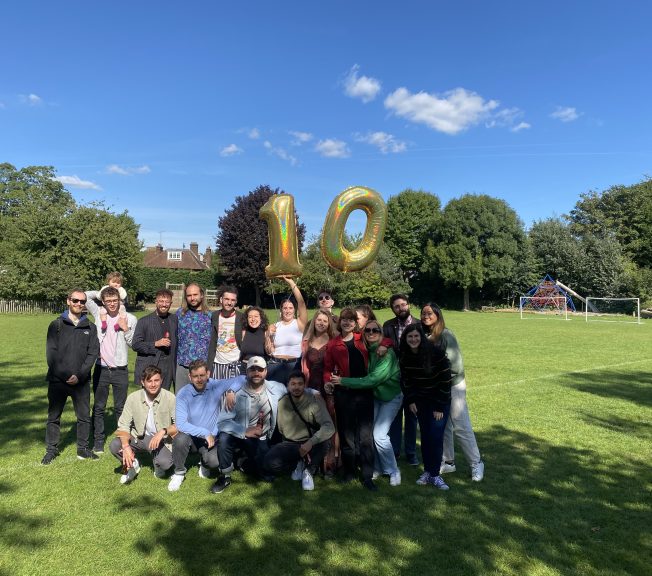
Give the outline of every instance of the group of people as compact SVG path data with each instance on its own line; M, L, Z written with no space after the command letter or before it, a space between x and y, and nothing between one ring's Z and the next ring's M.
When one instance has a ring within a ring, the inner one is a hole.
M441 310L432 302L422 307L420 319L411 315L408 296L396 293L389 301L395 317L381 325L368 305L344 309L334 316L332 295L326 290L318 294L319 308L310 321L304 299L294 279L285 277L292 295L280 302L280 321L270 324L263 309L252 305L242 312L237 309L238 290L233 286L221 287L218 311L209 312L201 286L189 283L181 308L171 313L172 293L165 288L156 292L154 312L138 320L125 310L125 295L120 274L111 273L101 291L72 290L67 297L67 310L49 325L47 339L48 416L44 465L50 464L59 454L60 418L69 395L77 418L77 457L96 460L105 448L105 407L112 388L117 430L108 450L122 463L121 484L132 482L140 472L139 452L150 453L156 478L169 478L168 490L179 491L186 476L189 453L199 453L199 477L215 479L210 492L221 493L230 486L235 468L265 481L286 473L312 491L316 474L346 483L359 478L366 490L377 491L377 478L388 475L390 487L402 484L398 460L402 452L409 465L420 465L416 452L417 422L420 430L423 472L416 483L448 490L442 475L455 471L454 438L458 440L471 469L471 480L482 481L484 468L470 422L462 357L454 334L446 328ZM137 353L133 379L140 388L129 395L128 346ZM92 314L96 324L90 323L85 312ZM91 423L94 445L90 449Z

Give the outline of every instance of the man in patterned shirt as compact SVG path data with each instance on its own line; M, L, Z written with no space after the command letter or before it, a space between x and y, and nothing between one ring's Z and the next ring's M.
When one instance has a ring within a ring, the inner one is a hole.
M194 282L185 287L185 299L183 305L177 310L176 315L178 320L177 343L177 361L175 383L175 389L178 394L182 387L189 383L189 377L188 366L196 359L207 359L211 333L211 314L205 301L203 288Z

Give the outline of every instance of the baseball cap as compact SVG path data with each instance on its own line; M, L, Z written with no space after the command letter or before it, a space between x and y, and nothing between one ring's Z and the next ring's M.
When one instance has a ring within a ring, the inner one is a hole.
M255 366L260 368L265 369L267 365L265 359L259 356L252 356L247 362L247 369L248 369Z

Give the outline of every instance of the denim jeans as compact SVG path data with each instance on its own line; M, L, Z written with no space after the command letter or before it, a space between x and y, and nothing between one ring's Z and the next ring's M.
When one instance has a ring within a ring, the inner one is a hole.
M468 463L472 466L480 462L481 458L475 436L472 427L468 407L466 401L466 384L464 379L463 381L451 387L451 407L449 420L445 430L443 460L453 462L455 458L454 443L454 438L458 441L461 448Z
M405 456L408 460L416 456L417 422L417 418L409 409L406 404L397 413L395 418L390 428L390 439L396 456L401 453L401 447L403 439L403 415L405 414L404 449Z
M419 399L415 402L417 409L417 417L419 424L421 435L421 448L424 470L434 476L438 476L442 458L444 433L450 410L450 405L443 407L437 407L433 401L424 399ZM435 410L439 411L443 411L443 418L436 420L433 413Z
M222 474L229 475L234 469L234 462L239 451L242 458L238 458L241 463L241 468L245 473L263 475L263 461L270 447L268 439L250 438L240 438L225 432L220 432L216 441L220 470Z
M398 471L396 460L389 435L389 431L392 423L396 415L402 407L403 394L399 393L396 397L388 401L382 401L374 398L374 419L373 436L376 449L375 466L376 471L386 474L392 474Z
M117 425L127 397L129 384L128 366L111 368L96 364L93 374L93 387L94 399L92 419L93 419L94 439L96 447L103 446L105 439L105 411L110 389L113 388L113 397L115 421Z

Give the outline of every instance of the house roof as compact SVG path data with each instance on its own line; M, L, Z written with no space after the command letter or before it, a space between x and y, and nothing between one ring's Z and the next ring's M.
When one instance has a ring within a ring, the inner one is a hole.
M153 247L147 247L144 254L144 266L148 268L182 269L187 270L201 271L210 269L209 264L198 253L191 249L183 248L164 248L160 245ZM180 258L169 258L172 252L177 257L180 253Z

